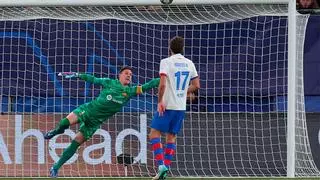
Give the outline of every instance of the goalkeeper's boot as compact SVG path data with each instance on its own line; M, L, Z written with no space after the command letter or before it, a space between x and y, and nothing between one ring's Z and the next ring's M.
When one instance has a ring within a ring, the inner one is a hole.
M46 133L45 132L44 139L46 139L48 140L52 138L58 134L62 134L64 132L59 132L55 129L51 130Z
M165 165L160 165L158 169L158 172L156 176L151 179L153 180L162 180L166 179L167 175L168 169Z
M58 169L54 169L52 166L50 169L50 176L51 178L55 178L58 177Z

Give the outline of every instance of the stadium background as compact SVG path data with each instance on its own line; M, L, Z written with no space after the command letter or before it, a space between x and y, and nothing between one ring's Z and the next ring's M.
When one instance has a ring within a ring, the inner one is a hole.
M160 60L168 55L168 39L177 34L185 35L187 45L185 51L186 56L194 61L201 77L201 86L212 90L211 92L204 89L200 91L197 104L187 108L196 111L202 111L222 113L231 112L264 112L268 111L281 112L286 109L285 104L276 104L272 102L280 102L287 90L283 88L275 88L286 84L285 69L277 68L283 65L286 58L285 49L286 20L278 17L254 17L240 23L226 23L209 25L181 26L163 26L133 23L114 20L101 20L89 22L75 23L69 21L49 20L10 21L0 22L0 35L1 71L0 76L2 80L0 85L1 99L1 114L6 114L26 112L47 113L53 112L60 113L68 113L78 105L88 101L99 93L99 88L92 88L90 84L79 81L62 81L57 76L57 72L68 71L84 72L105 77L116 78L117 71L124 64L133 66L135 75L134 83L142 83L157 76L158 63L151 63L153 59ZM304 57L304 74L308 131L315 161L320 169L320 159L318 152L320 140L319 136L320 90L320 79L316 78L320 70L319 52L320 46L320 17L311 16L309 20L306 35ZM131 110L124 108L124 112L131 111L149 111L155 106L149 106L150 102L156 102L156 96L148 94L144 101L131 101L130 106ZM230 37L248 33L251 37L278 36L265 43L261 38L250 39ZM246 58L259 65L255 66L237 61ZM280 30L276 32L265 30L267 26L279 26ZM260 94L263 99L251 99L248 94ZM275 97L264 97L263 94L270 90ZM237 84L231 80L233 76L244 81ZM209 38L220 37L223 33L224 38L212 42ZM269 65L263 63L271 59L278 59ZM267 88L263 81L270 83L274 88ZM163 36L162 41L151 38L155 36ZM238 29L238 31L224 31L226 27L232 29ZM273 20L268 24L262 25L268 18ZM234 70L245 73L232 74L230 70ZM224 45L232 44L237 46L232 49ZM256 35L249 30L251 28L258 30ZM147 43L142 46L130 42ZM255 105L243 103L240 102L255 102ZM263 45L270 46L268 50L263 49ZM76 90L69 90L73 87L82 87ZM276 169L284 174L286 173L283 169ZM152 46L154 40L158 46ZM228 55L232 51L237 55ZM242 54L250 54L239 58ZM164 28L158 31L150 30ZM192 174L198 174L202 172L193 172ZM189 27L193 31L186 31ZM137 32L145 36L138 36ZM209 47L204 50L200 47ZM278 50L278 53L269 53ZM272 143L278 144L275 139ZM209 70L214 66L214 71ZM285 155L279 153L279 157ZM32 62L27 60L32 58ZM274 74L278 74L277 79ZM257 126L254 122L252 126ZM243 48L248 46L252 48ZM197 126L189 124L193 127Z

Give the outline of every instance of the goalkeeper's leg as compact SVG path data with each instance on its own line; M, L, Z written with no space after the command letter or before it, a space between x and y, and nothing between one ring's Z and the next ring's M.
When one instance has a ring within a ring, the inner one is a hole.
M71 112L67 117L62 119L56 127L56 128L51 130L47 132L44 136L45 139L50 139L55 136L59 134L60 134L64 133L65 129L68 129L70 125L72 125L78 123L78 117L75 113Z
M53 177L57 177L58 175L58 171L62 165L72 157L75 153L80 145L84 143L86 140L86 139L82 133L83 132L78 132L74 140L72 140L71 144L64 150L60 159L51 167L50 172L50 176Z
M92 126L87 126L84 121L81 120L84 120L80 118L80 127L79 131L76 135L74 140L71 143L64 151L60 159L54 164L50 170L50 176L53 177L57 177L58 175L58 171L63 164L73 156L80 145L91 138L96 131L98 128L99 130L100 125Z

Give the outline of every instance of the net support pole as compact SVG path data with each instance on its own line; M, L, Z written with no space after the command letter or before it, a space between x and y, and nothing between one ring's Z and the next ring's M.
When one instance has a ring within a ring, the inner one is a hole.
M296 35L296 0L290 0L288 6L288 99L287 104L288 109L287 122L287 177L291 178L295 176L295 157L296 159L295 152L295 132L296 110L296 96L297 92L296 87L297 80L296 73Z

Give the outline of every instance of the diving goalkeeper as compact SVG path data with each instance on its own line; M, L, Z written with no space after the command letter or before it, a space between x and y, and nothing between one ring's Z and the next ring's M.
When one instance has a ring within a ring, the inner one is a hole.
M99 129L101 124L116 113L120 111L125 104L133 97L142 93L159 85L159 78L154 79L141 86L129 86L132 76L132 71L131 67L125 66L119 71L119 79L97 78L91 75L74 73L75 72L59 74L67 78L78 78L94 84L98 84L104 86L98 97L91 102L81 105L70 113L67 117L61 120L55 129L51 130L44 135L44 139L50 139L56 135L64 133L65 129L69 128L70 125L80 123L80 129L71 143L64 151L60 159L50 168L50 177L58 177L58 171L65 162L72 157L80 145L91 138L97 129Z

